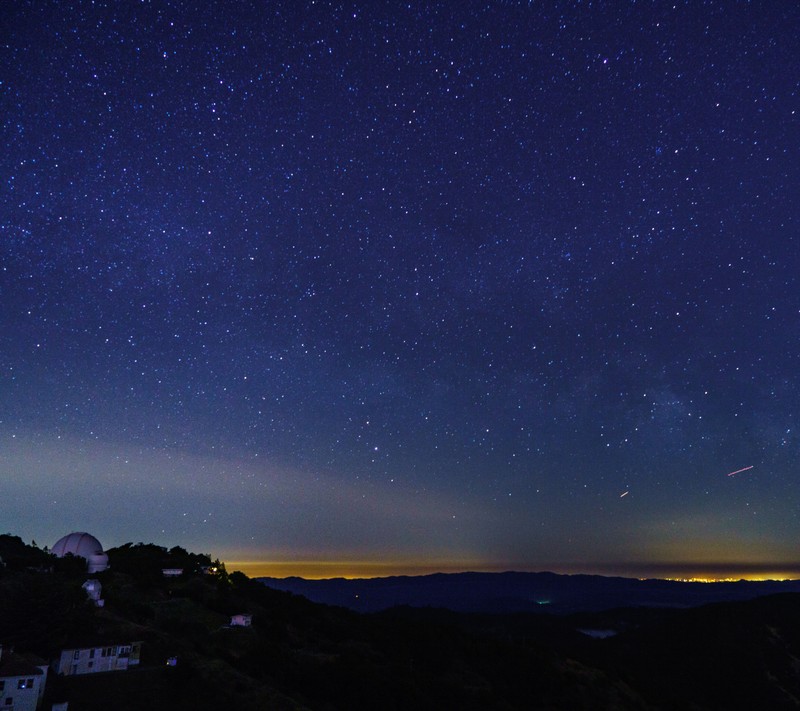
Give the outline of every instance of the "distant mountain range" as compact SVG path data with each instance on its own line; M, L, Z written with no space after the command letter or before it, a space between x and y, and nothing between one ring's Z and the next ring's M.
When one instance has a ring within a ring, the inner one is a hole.
M611 577L592 575L562 575L551 573L506 572L502 573L464 573L390 577L369 579L345 579L309 580L297 577L281 578L262 577L257 580L272 588L300 595L314 602L344 607L360 612L375 612L398 606L443 608L459 612L488 612L492 613L545 612L553 614L600 611L620 607L692 607L713 602L740 601L778 593L800 592L800 580L786 581L745 581L709 583Z

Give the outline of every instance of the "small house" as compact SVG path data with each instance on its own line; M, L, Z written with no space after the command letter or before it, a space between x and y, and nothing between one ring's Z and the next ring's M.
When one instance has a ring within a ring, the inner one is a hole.
M243 627L247 627L251 626L252 622L252 615L250 614L241 613L231 616L230 627L236 627L240 626Z

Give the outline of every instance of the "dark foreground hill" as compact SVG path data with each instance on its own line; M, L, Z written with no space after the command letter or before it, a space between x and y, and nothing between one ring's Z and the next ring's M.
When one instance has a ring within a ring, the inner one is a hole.
M95 644L100 639L142 641L141 665L136 670L51 679L44 708L56 701L69 701L71 711L188 709L313 709L318 711L485 709L607 709L632 710L797 708L800 697L800 595L788 594L684 610L636 608L556 616L547 614L470 614L404 607L370 615L313 603L289 593L273 590L240 574L189 572L170 580L158 574L166 549L131 546L109 552L112 568L97 577L103 584L104 609L89 605L80 587L86 576L74 566L61 566L49 573L38 559L36 569L0 567L0 643L47 658L70 645ZM231 614L252 613L252 627L229 628ZM166 666L169 657L177 657L177 666Z
M503 573L468 573L403 576L369 579L346 579L308 580L301 578L258 578L268 587L301 595L315 602L340 606L361 612L374 612L401 605L417 607L438 607L461 612L511 613L516 612L547 612L551 614L565 614L584 611L597 611L619 607L691 607L713 602L745 600L783 592L800 592L800 581L747 581L712 583L698 583L650 579L645 580L591 575L561 575L550 573L507 572Z

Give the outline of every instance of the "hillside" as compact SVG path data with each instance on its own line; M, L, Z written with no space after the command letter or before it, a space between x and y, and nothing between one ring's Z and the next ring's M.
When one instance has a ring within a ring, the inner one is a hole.
M180 577L165 579L159 572L170 552L163 548L131 545L108 551L112 568L96 576L103 586L104 608L91 606L80 586L87 577L73 565L60 565L45 573L39 560L36 570L0 568L0 643L48 658L67 645L96 644L101 640L142 641L141 666L127 671L62 678L51 675L46 702L70 700L70 709L195 709L199 708L348 710L355 709L711 709L754 708L756 699L769 702L761 708L795 708L800 689L800 595L783 595L685 610L628 609L560 616L541 614L484 615L402 607L371 615L313 603L285 592L273 590L241 574L228 575L221 565L214 574L189 569ZM252 627L228 628L231 614L252 613ZM584 632L614 629L616 636L595 640ZM177 666L166 666L169 657L177 657Z

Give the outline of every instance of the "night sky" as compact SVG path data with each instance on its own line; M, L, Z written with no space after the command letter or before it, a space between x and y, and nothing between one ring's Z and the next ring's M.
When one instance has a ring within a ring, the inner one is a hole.
M641 574L742 570L753 574L800 569L800 8L797 2L283 2L239 3L10 1L0 9L0 528L46 546L73 530L90 531L107 547L141 541L211 553L249 572L319 575L504 569Z

